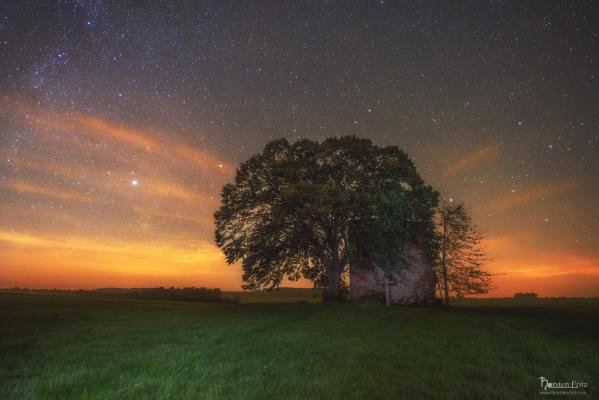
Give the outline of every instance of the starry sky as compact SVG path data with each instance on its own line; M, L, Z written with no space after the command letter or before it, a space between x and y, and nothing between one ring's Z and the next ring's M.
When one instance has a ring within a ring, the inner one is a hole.
M50 1L4 0L0 5L0 286L76 288L150 286L203 286L239 289L240 267L227 265L213 242L212 212L218 207L220 188L234 176L236 166L276 137L321 139L346 133L370 138L378 145L399 145L411 156L423 178L446 198L465 202L472 210L492 260L487 269L497 274L495 296L510 296L517 291L534 291L542 295L599 296L599 285L599 6L593 1L321 1L110 1L96 0Z

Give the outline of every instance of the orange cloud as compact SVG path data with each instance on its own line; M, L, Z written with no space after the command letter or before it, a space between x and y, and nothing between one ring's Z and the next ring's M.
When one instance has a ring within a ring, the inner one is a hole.
M195 147L167 140L163 138L159 141L152 136L142 131L122 127L114 123L95 117L86 115L82 115L78 117L84 127L91 128L93 132L100 134L142 149L156 153L168 158L174 156L181 157L193 162L195 165L205 169L227 175L231 175L236 171L233 166L209 153Z
M176 154L194 162L199 165L207 166L211 169L227 175L232 175L235 171L235 167L218 159L212 155L208 153L187 145L178 145L173 149Z
M137 129L126 127L121 124L91 115L82 113L60 112L31 105L24 102L5 99L2 103L11 116L19 122L45 131L52 130L64 131L74 135L91 135L101 138L109 138L128 145L133 149L137 149L152 153L169 160L173 158L184 158L193 163L194 167L198 167L220 175L229 176L235 172L234 166L208 152L172 139L168 139L169 135L160 135L156 132L147 133L147 129ZM79 143L70 143L77 146Z
M138 208L135 210L140 213L140 215L152 217L163 218L188 222L205 227L211 230L214 230L213 220L210 214L204 217L201 217L201 213L197 212L185 212L169 210L165 210L160 208Z
M26 193L45 196L67 201L88 202L92 200L89 196L79 193L63 189L61 190L48 187L40 186L26 182L10 182L2 184L2 187L9 188L19 193Z
M6 96L0 98L1 104L8 116L18 123L48 130L52 129L61 130L71 130L77 126L71 119L67 113L59 113L51 109L42 109L38 106L30 105L22 101L14 100Z
M149 151L158 147L159 143L151 137L141 132L131 129L124 128L105 120L89 115L79 115L74 121L79 122L83 127L89 128L91 131L111 138L143 149Z
M490 236L484 238L482 243L484 247L487 251L500 252L513 249L513 243L532 243L536 238L538 236L531 232L526 231L522 232L518 232L504 235L500 235Z
M0 241L6 242L18 245L21 245L37 247L54 247L54 241L42 238L20 233L11 231L6 231L0 230Z
M46 159L42 161L30 159L26 161L17 157L12 159L9 163L1 162L9 167L16 167L33 171L40 174L51 173L72 180L85 180L90 188L101 189L114 195L121 197L127 193L117 190L124 186L129 186L129 172L123 168L110 174L98 169L78 164L66 162L57 162L51 159ZM177 183L174 178L160 177L159 168L146 166L141 161L136 161L139 166L143 166L143 171L149 171L149 175L137 190L151 195L189 201L196 201L216 206L217 202L214 196L196 191ZM20 182L6 186L17 190L47 195L68 200L77 198L76 195L61 191L57 191L50 188L42 188Z
M218 205L218 201L215 197L192 190L189 189L184 186L167 181L162 181L155 178L150 178L141 184L139 189L146 190L149 194L162 197L169 197L171 198L204 204L209 204L215 207Z
M496 156L498 153L497 147L493 146L488 146L481 149L469 153L459 160L449 164L445 170L445 175L450 177L457 175L457 174L473 168L486 161Z
M579 186L579 182L560 182L556 183L551 183L540 186L533 187L527 190L506 195L499 198L493 202L494 207L499 210L505 210L520 206L526 205L532 202L565 192L573 189Z

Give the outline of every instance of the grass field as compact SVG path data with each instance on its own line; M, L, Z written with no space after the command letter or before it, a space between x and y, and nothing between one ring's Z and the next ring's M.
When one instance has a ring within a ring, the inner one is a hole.
M261 303L296 303L300 302L317 304L322 302L322 290L316 289L294 288L282 288L272 291L237 291L223 292L221 297L237 300L240 304Z
M509 301L467 301L451 310L396 307L388 308L375 304L213 304L0 294L0 399L265 399L521 399L542 398L539 377L543 376L552 381L585 380L588 394L566 398L596 398L599 390L599 303L590 301L540 301L529 304L515 304Z

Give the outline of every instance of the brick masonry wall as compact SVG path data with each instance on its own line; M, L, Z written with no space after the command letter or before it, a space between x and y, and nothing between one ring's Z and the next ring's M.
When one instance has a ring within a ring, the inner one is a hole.
M394 304L429 304L433 302L435 298L435 277L431 264L419 249L414 245L410 245L407 252L407 266L397 274L393 272L395 283L389 286L391 301ZM353 301L358 301L366 299L375 299L380 301L384 301L384 275L382 269L376 267L375 269L357 268L352 268L350 272L350 287L351 297Z

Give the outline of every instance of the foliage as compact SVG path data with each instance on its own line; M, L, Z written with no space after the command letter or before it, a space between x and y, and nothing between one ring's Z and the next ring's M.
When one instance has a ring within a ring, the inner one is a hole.
M449 293L453 292L457 297L473 294L485 294L492 288L492 274L484 270L483 267L487 260L485 252L481 244L483 238L477 227L473 223L469 210L462 204L444 201L438 211L437 223L437 250L436 267L439 289L445 293L445 303L449 305Z
M336 299L343 284L341 277L351 263L360 263L366 260L384 265L402 266L404 244L415 236L431 237L433 209L436 205L438 195L418 175L412 161L396 146L379 147L366 140L351 135L339 138L330 138L320 142L303 139L290 144L286 139L282 139L269 143L261 153L255 155L241 165L233 182L222 189L222 205L215 215L216 243L223 251L229 264L240 260L243 270L244 289L277 288L286 276L293 281L303 277L313 281L316 287L327 287L327 298Z

